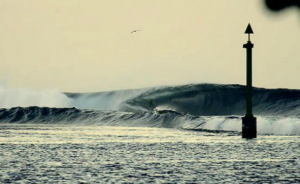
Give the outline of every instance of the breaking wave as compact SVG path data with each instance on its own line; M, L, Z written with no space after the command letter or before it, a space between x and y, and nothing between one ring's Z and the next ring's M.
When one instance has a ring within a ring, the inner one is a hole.
M241 132L241 117L245 112L245 87L240 85L196 84L198 85L190 85L167 87L152 88L135 90L127 90L93 93L61 93L56 90L37 92L26 90L14 90L0 89L0 110L0 123L72 124L89 125L139 126L152 127L177 128L191 130L234 131ZM264 134L300 135L300 90L280 89L272 89L254 88L253 93L253 101L254 113L258 119L258 133Z
M232 115L244 115L245 111L245 87L241 85L228 85L206 84L200 84L196 85L189 85L170 87L153 88L142 90L132 90L105 92L99 93L83 94L67 93L67 96L73 99L74 107L87 109L110 110L114 110L130 112L160 110L170 110L196 116L209 116ZM275 89L253 88L253 110L255 115L300 116L300 90L280 89ZM85 103L89 101L92 105Z

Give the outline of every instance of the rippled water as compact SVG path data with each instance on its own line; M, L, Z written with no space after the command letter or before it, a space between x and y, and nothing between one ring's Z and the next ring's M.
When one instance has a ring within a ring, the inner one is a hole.
M300 136L260 136L255 140L243 140L238 134L222 133L198 132L158 128L147 128L88 126L70 126L3 124L0 127L0 183L59 183L157 183L243 183L247 182L268 183L300 183L300 163L299 159L300 153Z

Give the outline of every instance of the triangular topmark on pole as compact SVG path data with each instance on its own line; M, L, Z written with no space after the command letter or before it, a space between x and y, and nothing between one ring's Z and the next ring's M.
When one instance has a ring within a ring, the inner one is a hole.
M250 41L250 34L254 34L254 33L250 24L251 23L249 23L246 29L245 34L248 34L248 41Z
M251 23L249 23L246 29L245 34L254 34L254 33L250 24Z

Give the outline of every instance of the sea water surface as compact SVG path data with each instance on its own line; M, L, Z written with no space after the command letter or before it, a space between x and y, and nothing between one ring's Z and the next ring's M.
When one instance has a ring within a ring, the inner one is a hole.
M240 133L228 132L190 131L180 129L109 126L85 126L41 124L9 124L1 123L0 128L0 183L300 183L300 163L299 159L300 151L300 136L259 135L257 139L249 140L241 139Z

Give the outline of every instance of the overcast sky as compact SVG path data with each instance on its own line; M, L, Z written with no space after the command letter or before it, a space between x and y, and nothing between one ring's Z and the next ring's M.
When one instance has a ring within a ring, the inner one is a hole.
M10 87L38 89L58 88L63 91L76 92L86 92L168 85L195 83L245 84L246 50L242 48L248 37L244 33L246 26L250 21L255 34L251 36L254 45L253 56L253 82L255 86L270 88L289 88L300 89L300 13L295 8L275 14L266 10L261 0L197 0L51 0L0 0L0 81L7 83ZM130 32L137 29L142 31L130 34Z

